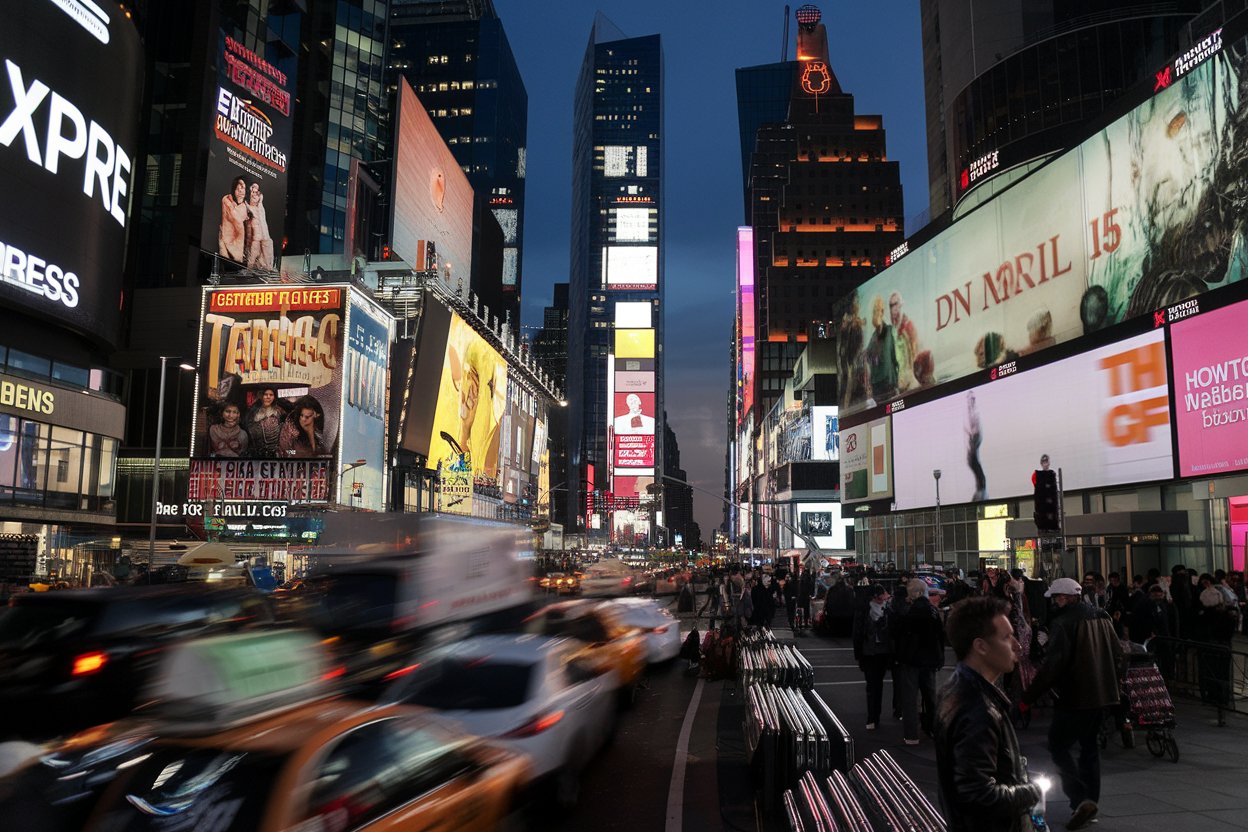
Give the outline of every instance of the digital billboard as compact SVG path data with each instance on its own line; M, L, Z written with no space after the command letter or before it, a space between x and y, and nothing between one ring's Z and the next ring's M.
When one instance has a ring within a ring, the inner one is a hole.
M226 501L293 503L325 503L331 499L330 487L334 478L331 460L267 460L259 459L207 460L191 459L187 496L189 502L212 502L220 504Z
M615 354L617 358L646 358L653 359L655 355L655 329L617 329L615 331Z
M430 243L435 250L440 274L450 288L457 289L461 279L466 286L471 274L472 233L474 194L469 181L408 82L401 77L398 82L398 104L394 162L394 185L391 221L393 252L419 270L425 269Z
M893 464L889 417L885 417L848 428L843 428L840 437L841 452L840 471L842 486L842 504L890 498L893 494Z
M4 182L5 199L0 203L0 297L7 303L110 344L117 342L125 248L143 87L142 49L136 28L115 2L104 0L89 3L29 0L6 4L0 31L0 58L6 70L0 85L0 181Z
M624 329L647 329L653 327L652 319L653 307L649 301L617 301L614 305L614 323L617 328Z
M604 248L602 262L602 285L608 289L631 290L652 290L657 287L658 273L658 246L647 246L631 245L627 246L613 245Z
M349 296L350 304L347 326L347 344L341 452L344 467L364 459L365 464L351 468L340 481L338 503L380 512L385 509L386 451L390 346L394 327L393 318L353 288Z
M217 73L205 185L205 199L200 248L217 252L218 256L251 270L274 272L281 256L289 158L292 146L292 92L296 75L293 57L284 70L270 63L223 30L216 32L214 54Z
M1032 472L1039 467L1040 456L1048 453L1053 469L1061 469L1064 489L1070 491L1167 479L1173 476L1168 379L1163 328L1021 373L1008 375L968 390L892 414L897 510L934 506L936 486L932 472L939 469L942 505L1008 499L1033 494Z
M812 539L821 550L845 550L853 548L853 519L842 517L842 506L834 501L823 503L800 503L796 504L797 528L801 536Z
M1067 153L1050 162L909 253L851 293L839 307L838 368L841 380L841 415L846 416L922 388L956 379L1162 308L1245 277L1242 247L1234 243L1245 220L1245 208L1227 209L1226 195L1240 180L1248 133L1234 128L1248 112L1239 81L1248 70L1248 50L1227 48Z
M1172 325L1170 330L1174 380L1175 415L1178 439L1179 472L1181 477L1200 476L1248 469L1248 359L1248 300L1188 318Z
M452 313L445 351L429 445L428 467L434 468L451 454L464 453L471 465L474 480L498 484L502 420L507 406L507 363L498 351L457 314Z
M344 335L348 286L264 286L241 288L205 288L197 372L197 401L191 455L194 459L335 459L338 444L343 391Z
M737 232L737 315L738 332L737 398L740 405L737 428L741 427L748 412L753 408L755 367L754 268L753 227L738 227Z
M839 459L838 422L838 409L834 406L811 406L811 459L818 461L835 461Z
M651 222L657 213L656 209L648 207L613 207L608 210L613 221L611 228L611 242L654 242L655 235L651 229Z
M613 410L612 432L614 439L614 468L653 468L655 463L656 397L655 393L620 392L616 391L613 398L614 405Z

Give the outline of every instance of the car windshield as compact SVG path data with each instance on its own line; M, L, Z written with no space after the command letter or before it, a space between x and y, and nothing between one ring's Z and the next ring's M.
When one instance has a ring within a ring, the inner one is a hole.
M37 646L47 646L62 640L82 634L100 615L100 605L78 602L67 599L51 603L21 603L0 609L0 649L27 649Z
M404 702L442 710L486 710L518 707L527 700L534 665L527 663L495 661L485 658L452 658L448 657L426 665L412 674L403 696Z

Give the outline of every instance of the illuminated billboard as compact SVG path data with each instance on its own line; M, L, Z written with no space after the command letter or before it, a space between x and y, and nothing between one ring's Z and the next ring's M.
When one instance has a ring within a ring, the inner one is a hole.
M344 467L353 466L339 484L338 502L357 508L378 511L385 510L386 448L388 401L389 359L394 323L390 315L354 289L349 294L349 306L341 453ZM355 466L362 459L365 464Z
M738 336L737 397L740 404L737 428L741 427L753 406L754 394L755 356L754 281L753 227L738 227L737 232L737 306Z
M525 497L529 490L532 447L535 428L535 396L521 386L515 383L508 385L508 403L501 432L499 463L501 474L503 499L507 502L514 503Z
M617 359L628 358L654 359L655 355L655 330L651 329L615 329L615 336L614 351Z
M614 439L614 454L613 467L618 468L653 468L655 463L656 397L654 393L621 392L616 391L613 398L614 406L613 411L612 432Z
M392 212L392 248L399 257L422 271L430 259L436 259L441 277L450 288L457 289L461 279L466 286L471 272L472 232L474 194L470 183L408 82L400 76L399 81L396 137L394 151L394 192ZM430 243L437 257L429 258Z
M284 72L231 36L225 29L216 33L214 52L217 70L217 83L212 100L212 129L205 183L204 213L201 231L201 248L215 251L219 257L249 269L273 273L281 256L289 158L292 146L292 113L295 67L292 59Z
M842 517L842 505L834 502L800 503L796 505L797 522L796 527L802 537L813 540L821 550L845 550L853 548L853 519Z
M841 430L840 441L841 449L840 470L842 486L842 503L860 502L893 497L892 460L892 446L889 417L885 417Z
M1241 247L1233 243L1244 220L1239 209L1226 210L1226 194L1241 178L1246 132L1233 128L1248 112L1238 81L1248 69L1245 50L1229 49L1213 57L1072 150L1050 162L909 253L851 293L839 308L838 366L843 417L931 385L943 383L1153 311L1244 277Z
M1007 499L1033 494L1031 476L1043 454L1049 454L1053 468L1062 470L1064 488L1069 491L1170 479L1173 468L1164 330L1159 329L1025 372L1009 375L965 391L892 414L897 510L934 506L936 487L932 471L941 470L940 494L943 505ZM1078 403L1062 408L1060 402Z
M338 444L343 390L344 333L348 286L269 286L205 289L197 374L198 387L191 455L195 459L335 459Z
M634 177L643 178L648 176L648 148L644 145L608 145L603 147L604 169L604 176L612 178L621 177Z
M1248 469L1248 361L1244 360L1248 352L1248 300L1188 318L1172 325L1170 330L1175 392L1175 413L1178 441L1179 473L1181 477L1202 476Z
M834 406L811 406L811 459L818 461L835 461L839 459L838 423L838 409Z
M617 328L624 329L642 329L653 328L652 318L653 306L649 301L617 301L614 306L614 323Z
M811 457L811 413L801 407L780 412L778 421L774 426L774 430L769 432L769 439L775 444L770 457L774 465L782 465L792 462L810 461Z
M436 469L438 462L453 454L464 453L471 465L474 478L479 482L498 484L501 423L507 406L507 363L499 352L457 314L452 313L445 351L429 445L428 467Z
M0 181L4 181L4 198L0 205L0 299L10 305L111 344L117 342L125 250L143 83L142 47L135 26L114 1L100 0L90 3L30 0L5 4L0 33L0 62L7 69L0 84Z
M658 247L631 245L627 246L613 245L604 247L602 261L602 285L608 289L631 290L652 290L657 287L658 273Z
M652 220L657 214L656 208L633 208L613 207L609 209L612 221L611 227L611 242L653 242L656 234L651 230Z

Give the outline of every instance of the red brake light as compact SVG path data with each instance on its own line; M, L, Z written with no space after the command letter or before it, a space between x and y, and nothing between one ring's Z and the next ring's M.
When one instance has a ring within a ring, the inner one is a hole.
M88 675L97 672L103 668L108 660L108 655L100 651L92 651L78 656L74 659L72 669L72 675L77 676Z
M383 677L383 681L387 682L409 674L419 668L422 664L416 663L398 669L387 674Z
M344 666L338 666L322 674L322 681L329 681L344 676L348 669Z
M560 710L539 716L515 729L501 735L505 738L525 738L534 736L541 733L557 724L564 717L564 712Z

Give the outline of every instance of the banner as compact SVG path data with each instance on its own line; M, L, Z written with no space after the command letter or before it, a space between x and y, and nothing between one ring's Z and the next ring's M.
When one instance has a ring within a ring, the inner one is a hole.
M507 405L507 363L497 351L457 314L452 313L443 362L429 447L431 465L452 453L466 455L477 480L498 486L501 421Z
M377 511L385 510L386 432L388 404L389 358L393 319L353 289L350 293L350 308L345 377L345 394L341 458L344 468L364 459L365 464L351 468L340 484L338 502L354 507Z
M205 206L201 234L201 247L245 268L273 273L281 254L289 157L292 145L292 120L294 60L290 61L290 74L273 65L222 30L218 34L215 53L218 81L212 101L214 108L205 185Z
M442 460L439 472L439 481L440 497L439 510L447 513L471 515L474 489L474 473L470 459L464 454L451 454Z
M892 464L892 447L889 416L842 430L840 439L841 445L840 469L842 484L842 503L849 503L889 498L893 496Z
M283 502L288 503L303 502L322 503L329 501L332 476L329 461L272 461L250 460L219 461L211 460L191 460L187 496L187 500L192 502L225 500Z
M957 379L1150 312L1243 278L1248 255L1239 237L1248 217L1248 204L1228 197L1242 179L1242 159L1248 151L1248 102L1240 98L1248 51L1227 48L1068 153L1052 161L905 256L851 293L839 307L838 367L842 417L926 387Z
M1204 476L1248 469L1248 305L1248 300L1192 317L1172 325L1170 329L1175 393L1174 397L1179 449L1179 473L1181 477Z
M811 459L818 461L835 461L839 459L838 423L838 409L834 406L811 406L812 429L811 434Z

